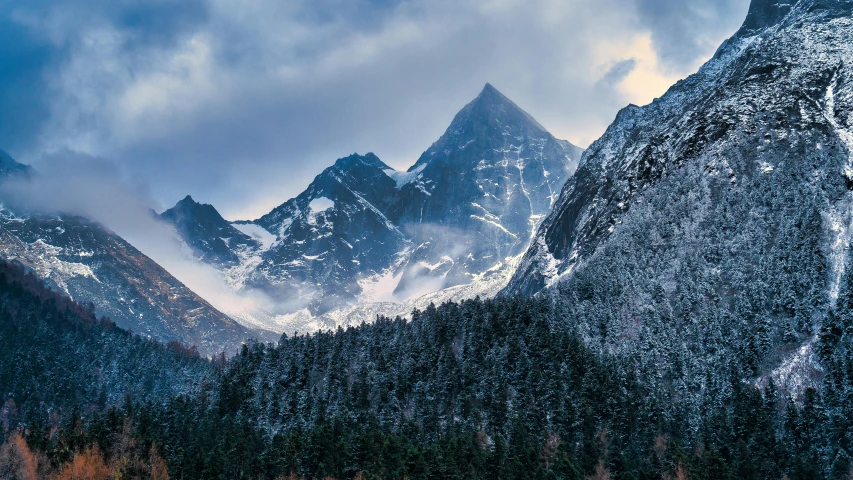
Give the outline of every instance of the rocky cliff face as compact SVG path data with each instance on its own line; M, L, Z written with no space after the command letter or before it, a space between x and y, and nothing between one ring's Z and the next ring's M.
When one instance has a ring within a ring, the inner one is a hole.
M404 302L449 287L472 286L467 291L477 293L494 293L496 282L504 283L516 259L526 248L539 222L549 210L562 185L575 169L582 150L554 137L531 117L490 85L456 115L447 132L406 172L395 171L372 154L354 155L339 160L316 178L303 193L253 222L235 222L232 227L248 232L253 229L266 243L247 249L242 239L225 251L219 247L234 243L235 234L220 223L217 216L200 208L179 220L172 211L187 210L179 204L162 217L176 226L203 261L219 266L237 289L259 289L288 305L283 310L286 314L305 308L303 315L318 315L361 302ZM208 223L205 218L217 217L216 228L187 228ZM236 264L221 259L240 258Z

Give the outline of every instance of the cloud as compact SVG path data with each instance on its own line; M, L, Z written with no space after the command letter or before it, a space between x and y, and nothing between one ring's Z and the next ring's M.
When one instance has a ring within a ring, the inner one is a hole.
M603 77L599 80L598 85L605 87L612 87L620 83L629 75L634 71L637 65L637 60L633 58L628 59L615 62L607 71Z
M698 60L718 47L722 39L731 34L739 27L745 17L750 2L742 0L636 0L639 25L650 30L653 47L661 61L662 66L670 71L683 72L685 66L692 67L696 66Z
M351 153L373 151L392 167L407 168L443 131L457 111L490 81L559 137L585 146L597 137L626 103L645 103L662 94L668 85L694 70L741 22L746 10L743 1L579 0L289 0L148 0L37 0L0 8L0 28L9 31L14 47L0 49L0 80L0 146L43 171L50 166L39 164L45 152L72 150L112 161L121 175L149 184L148 197L156 208L164 209L187 194L216 206L228 218L254 218L295 195L335 159Z

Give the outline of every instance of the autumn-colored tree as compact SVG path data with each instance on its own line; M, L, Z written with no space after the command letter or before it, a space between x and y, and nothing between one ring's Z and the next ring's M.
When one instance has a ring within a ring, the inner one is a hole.
M108 467L100 450L97 446L93 446L74 456L73 460L62 466L58 474L53 476L51 480L110 480L114 478L114 471Z
M40 471L40 465L43 469L47 466L47 462L42 460L32 452L24 438L19 433L14 433L0 449L0 480L37 480L43 477L39 475Z
M156 445L152 444L149 454L150 476L150 480L170 480L166 463L159 454Z

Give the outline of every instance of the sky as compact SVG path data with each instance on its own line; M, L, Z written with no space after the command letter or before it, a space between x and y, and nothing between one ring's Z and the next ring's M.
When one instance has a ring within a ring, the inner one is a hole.
M663 94L669 85L695 71L743 23L749 0L203 0L0 0L0 148L38 169L90 177L92 165L98 165L159 212L189 194L201 202L213 204L227 219L254 219L301 192L319 172L347 154L373 152L393 168L406 169L443 133L455 114L490 82L557 136L584 147L600 136L619 110L630 103L642 105Z

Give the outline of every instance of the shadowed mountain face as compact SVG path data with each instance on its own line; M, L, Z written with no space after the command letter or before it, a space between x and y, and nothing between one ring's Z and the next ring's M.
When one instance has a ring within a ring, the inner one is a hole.
M240 260L234 251L247 248L256 248L260 246L257 240L233 227L230 223L220 216L216 209L209 205L196 203L189 195L162 214L162 218L173 224L183 238L190 242L190 247L201 255L200 261L220 265L236 265Z
M798 2L753 1L745 24L698 73L674 85L663 97L644 107L630 106L621 111L606 133L585 152L575 175L568 180L552 212L544 220L506 291L531 295L544 290L555 298L578 329L603 350L637 359L637 371L668 380L661 388L671 388L681 396L699 395L720 379L714 374L725 365L760 383L772 378L795 396L821 376L813 367L815 335L837 297L848 262L853 221L853 1L802 0Z
M191 216L177 217L175 210L187 210L179 204L162 217L176 225L188 244L198 251L199 258L222 269L236 288L260 289L286 304L285 312L304 307L316 315L359 300L400 301L455 285L475 284L486 276L507 274L515 258L524 251L538 223L548 212L563 183L575 169L582 150L552 136L530 116L487 83L481 94L458 113L447 130L406 173L393 170L372 154L344 157L316 177L305 191L254 222L235 222L232 227L269 239L265 244L249 248L206 209L194 208ZM227 260L235 256L241 259L236 265ZM201 227L214 222L219 228Z
M0 205L0 256L24 266L46 282L49 287L80 302L93 304L98 315L106 316L123 328L164 341L179 341L187 345L195 345L204 355L213 355L222 351L235 352L242 342L252 338L272 340L276 337L266 332L250 331L216 309L177 280L159 265L121 238L98 223L73 215L22 214ZM0 170L15 176L32 175L32 169L16 162L6 155L0 155Z

